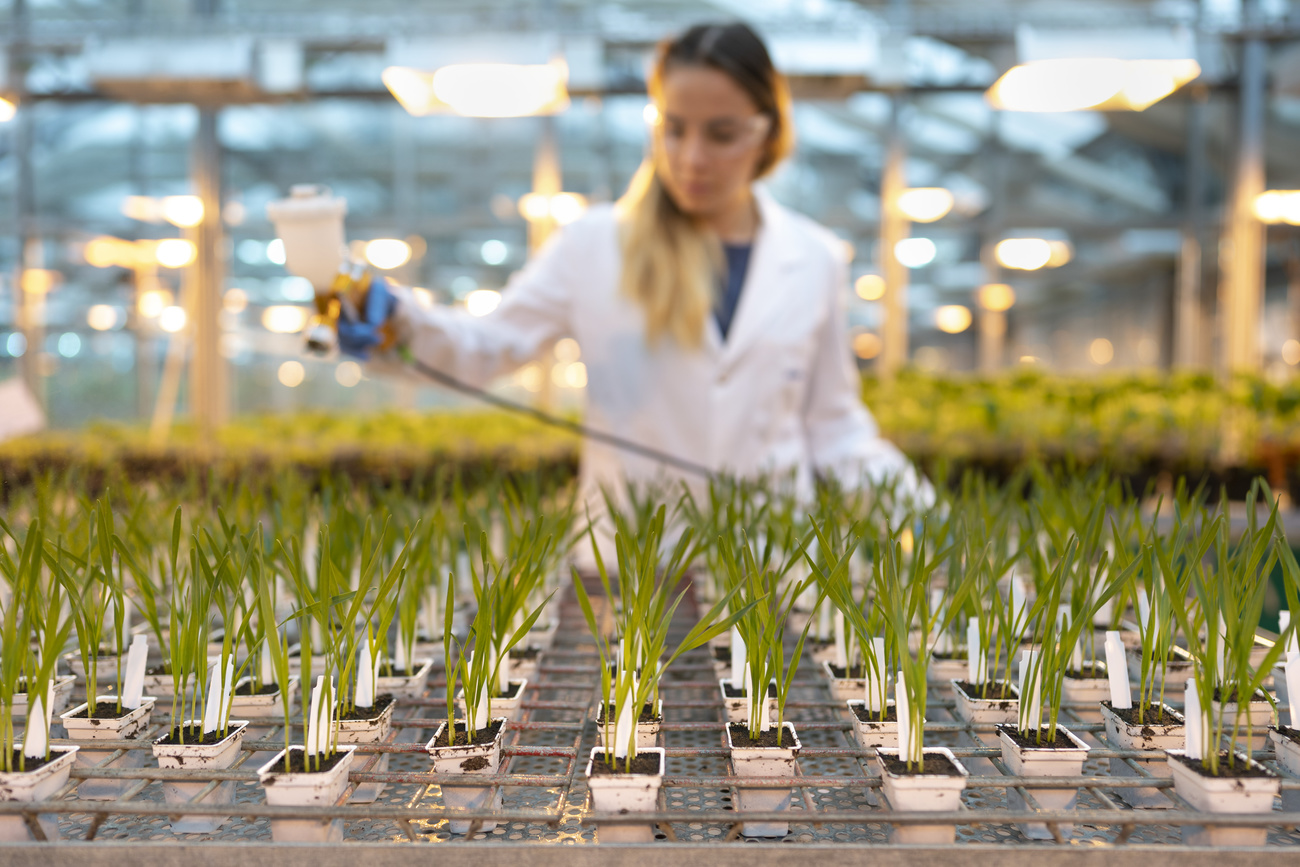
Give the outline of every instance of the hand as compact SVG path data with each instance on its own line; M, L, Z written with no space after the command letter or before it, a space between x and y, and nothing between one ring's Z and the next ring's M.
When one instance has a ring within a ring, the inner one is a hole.
M372 280L364 302L364 309L359 311L359 319L349 315L346 304L338 319L338 345L341 353L363 360L367 360L373 347L380 346L391 338L383 332L397 305L397 300L390 290L384 277L376 276Z

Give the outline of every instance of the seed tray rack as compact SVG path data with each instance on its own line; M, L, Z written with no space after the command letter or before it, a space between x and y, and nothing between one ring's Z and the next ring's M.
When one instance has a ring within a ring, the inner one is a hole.
M155 767L75 769L65 790L39 804L0 804L0 812L58 817L60 841L0 845L0 865L50 864L53 854L76 858L82 867L140 857L156 863L313 865L408 864L441 851L461 864L496 863L522 845L530 864L679 864L682 858L708 858L711 865L763 859L816 858L825 863L975 861L996 857L1003 866L1089 861L1132 865L1214 863L1228 850L1182 846L1180 826L1205 824L1205 817L1177 799L1168 780L1149 778L1132 760L1161 754L1108 748L1102 723L1085 722L1069 707L1062 721L1093 746L1081 777L1030 778L1007 776L998 751L978 741L992 726L966 726L954 718L946 689L932 692L926 744L950 747L971 771L960 813L895 813L881 804L876 771L853 739L847 708L833 698L817 666L806 659L787 710L803 744L795 780L746 778L745 785L791 789L791 809L779 815L736 811L717 686L706 651L686 655L668 671L662 688L667 769L657 813L629 816L591 812L583 772L594 739L598 657L571 596L560 608L561 628L529 683L521 720L510 725L502 753L501 810L455 813L457 818L497 820L496 829L451 835L440 786L454 778L433 774L423 746L446 713L443 683L437 669L424 698L401 702L387 743L360 746L349 783L385 782L385 790L373 804L307 808L267 806L255 770L284 745L278 725L244 740L242 759L226 771L163 770ZM175 780L235 783L234 804L185 806L184 813L231 816L219 832L205 835L174 834L169 819L178 809L163 802L162 783ZM1214 825L1268 825L1267 847L1231 850L1234 864L1275 863L1278 856L1300 859L1300 813L1275 812L1266 816L1215 816ZM344 818L344 845L276 844L271 841L270 818ZM957 842L938 848L889 844L890 824L955 822ZM648 844L596 844L596 822L656 824L656 842ZM781 841L754 842L739 836L741 819L790 819L790 833ZM79 801L75 787L89 777L134 781L116 801ZM1077 809L1054 812L1034 809L1036 787L1078 787ZM1025 821L1074 824L1073 836L1045 842L1028 840L1018 828ZM1169 799L1168 809L1132 809L1123 794L1136 787L1161 790ZM96 741L96 749L145 750L165 721L156 718L149 735L134 741ZM1138 777L1112 777L1108 770L1111 757L1129 760ZM1014 786L1030 808L1010 810L1005 793ZM696 613L689 597L680 612L684 626ZM382 752L391 755L386 773L373 770ZM1300 780L1283 777L1283 790L1300 789ZM1269 752L1255 756L1277 770Z

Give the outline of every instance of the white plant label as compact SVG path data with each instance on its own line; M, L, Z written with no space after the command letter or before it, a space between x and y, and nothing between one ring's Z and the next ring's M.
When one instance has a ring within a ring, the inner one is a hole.
M1013 615L1013 619L1018 622L1027 614L1027 589L1023 578L1014 572L1011 577L1011 599Z
M883 637L873 637L871 641L870 656L874 662L868 661L866 666L865 677L865 702L867 710L874 713L882 712L886 706L886 700L888 677L885 671L885 642Z
M982 685L987 679L987 653L984 647L979 621L973 618L968 622L967 629L968 682L974 685Z
M817 609L817 634L818 640L823 641L830 640L832 631L831 622L831 611L833 607L829 600L823 600Z
M263 685L267 685L273 683L275 677L273 665L270 638L264 639L260 653L259 664L259 673L260 679Z
M369 640L363 640L359 651L358 670L355 699L356 706L360 708L373 708L375 696L375 683L378 661L373 659Z
M204 712L202 724L204 735L217 730L219 726L220 706L223 693L223 684L224 670L219 660L212 667L209 673L208 690L204 705Z
M133 640L128 651L123 681L122 703L125 708L132 710L139 708L142 701L144 680L147 662L148 648L148 638L144 635L136 635Z
M1141 627L1145 630L1150 619L1151 607L1149 597L1144 587L1137 587L1137 594L1138 616Z
M425 635L430 641L442 637L443 612L439 605L439 591L438 580L435 576L434 581L426 588L421 613L423 617Z
M895 684L895 708L901 757L905 760L919 758L921 754L924 719L920 727L913 726L910 714L910 698L904 672L900 671Z
M944 590L935 588L930 590L930 610L936 617L936 622L943 623L945 612L943 602ZM933 652L948 655L952 654L954 648L952 636L948 630L944 630L936 637L933 648Z
M409 642L405 631L399 628L396 636L393 663L396 670L403 672L407 671L411 664L413 657L412 645L414 637L410 636Z
M1300 634L1293 633L1286 638L1284 657L1289 659L1293 653L1300 653ZM1290 625L1290 611L1284 609L1279 612L1279 633L1285 632Z
M843 613L837 609L833 615L834 645L834 657L833 662L834 666L846 670L847 676L848 660L848 648L845 619Z
M461 550L457 552L455 564L455 575L457 582L457 591L462 594L468 593L472 590L471 567L470 554L465 550Z
M222 685L218 710L219 715L218 726L223 730L228 726L232 695L234 687L234 662L233 657L227 660Z
M307 755L317 755L325 752L332 721L332 702L326 700L324 695L326 687L324 675L319 675L313 689L310 704L310 717L307 730L305 748Z
M734 687L739 688L743 686L746 662L746 649L745 642L739 630L734 625L730 630L731 640L730 648L731 656L731 682Z
M632 675L630 689L617 709L614 739L614 750L616 758L627 758L629 750L629 743L634 737L636 721L639 715L639 709L635 707L638 682L636 677Z
M771 710L773 702L764 691L764 695L759 699L760 703L759 710L759 731L766 731L772 728ZM752 703L755 699L752 696L750 700Z
M1201 708L1197 686L1194 678L1190 678L1186 681L1185 694L1185 740L1184 749L1186 757L1193 760L1200 760L1204 757L1202 752L1204 717Z
M1107 671L1111 697L1111 706L1115 709L1127 709L1132 707L1131 690L1129 682L1124 648L1120 632L1111 630L1106 633L1104 645Z
M490 678L484 681L478 702L473 714L474 726L476 731L486 728L490 717L492 687Z
M1019 712L1020 730L1026 730L1040 727L1042 713L1041 709L1042 695L1042 674L1038 659L1042 651L1026 650L1022 651L1019 663L1018 683L1020 695ZM1026 682L1032 676L1032 684Z
M1300 727L1300 655L1288 660L1285 665L1285 678L1288 691L1288 701L1290 712L1291 728Z
M23 755L28 758L44 759L48 748L48 735L52 716L54 684L50 682L44 695L30 696L30 703L23 743Z

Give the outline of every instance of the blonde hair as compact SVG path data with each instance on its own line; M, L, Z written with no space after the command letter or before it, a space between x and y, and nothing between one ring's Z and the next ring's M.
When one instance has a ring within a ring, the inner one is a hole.
M617 205L622 256L621 291L641 306L646 322L646 342L652 344L669 335L682 347L697 348L703 341L704 327L714 303L716 279L724 266L720 244L715 236L677 206L661 181L653 157L644 160ZM769 133L754 178L768 174L794 147L789 94L785 79L777 72L761 39L746 24L698 25L677 38L660 42L648 89L657 102L667 70L674 65L704 65L725 72L752 97L761 114L770 118Z

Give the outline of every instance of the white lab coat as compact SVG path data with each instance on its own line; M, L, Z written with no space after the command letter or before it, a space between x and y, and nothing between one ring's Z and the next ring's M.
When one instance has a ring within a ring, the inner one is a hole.
M851 355L845 307L850 287L841 244L829 231L756 190L761 219L735 317L725 342L710 315L703 346L685 350L670 338L648 346L641 308L620 292L620 248L615 211L608 205L594 207L551 239L508 285L498 309L480 319L453 308L424 309L401 290L395 320L400 338L423 363L480 386L527 363L560 338L576 338L588 376L585 424L723 473L747 477L771 473L793 475L797 493L811 492L814 473L832 473L851 486L894 478L928 505L934 493L895 446L880 437L876 424L861 401L859 377ZM652 460L589 440L581 457L580 496L597 512L603 487L621 491L624 481L683 480L698 490L702 480Z

